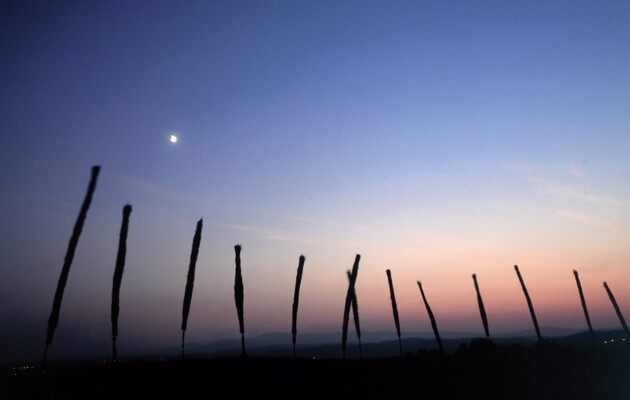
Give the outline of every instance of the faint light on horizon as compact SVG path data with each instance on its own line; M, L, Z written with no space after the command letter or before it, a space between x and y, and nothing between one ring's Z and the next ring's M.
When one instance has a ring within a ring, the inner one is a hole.
M174 144L178 142L178 136L175 134L170 134L169 138L169 142Z

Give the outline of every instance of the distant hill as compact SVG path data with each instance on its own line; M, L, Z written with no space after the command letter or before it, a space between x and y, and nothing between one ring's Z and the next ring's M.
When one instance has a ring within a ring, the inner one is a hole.
M540 327L541 335L545 338L552 338L570 335L582 332L582 330L566 328L548 327ZM502 333L491 336L494 338L521 337L535 337L536 333L534 329L530 329L522 330L506 333Z
M341 356L341 333L337 332L322 333L299 334L296 348L299 357L336 358ZM288 357L292 356L291 334L282 332L271 332L246 339L246 348L249 355L275 357ZM400 355L395 331L362 332L363 353L365 357L386 357ZM591 347L592 343L588 331L582 332L575 329L548 327L541 327L541 332L544 338L549 339L562 346L573 347ZM220 356L240 354L241 348L240 339L217 340L206 344L186 344L187 355ZM413 353L419 350L430 350L438 348L432 332L404 332L402 335L403 353ZM517 344L530 345L536 342L536 335L534 329L492 335L491 339L498 344ZM451 352L472 339L483 337L481 333L467 332L445 331L440 333L445 351ZM598 342L602 342L608 337L621 343L623 336L623 331L597 331ZM347 357L359 357L358 341L352 333L348 339ZM177 346L158 352L167 355L178 355L180 350Z
M613 347L621 345L628 341L623 330L609 330L605 331L601 330L599 331L594 331L595 335L597 347L604 348ZM563 347L582 348L588 348L592 347L592 339L590 333L587 331L583 331L578 333L557 338L554 341L559 345Z
M301 357L335 358L341 356L341 332L329 332L325 333L299 333L297 340L297 354ZM246 338L246 347L249 354L259 356L284 357L292 355L291 334L284 332L272 332ZM61 337L55 348L56 359L90 359L97 358L106 359L110 350L108 341L96 347L91 339L65 338ZM392 331L365 331L362 335L364 356L369 357L398 356L399 352L396 333ZM189 357L202 356L216 356L240 354L240 340L235 338L204 343L186 343L186 353ZM541 330L544 337L553 341L564 347L578 347L585 348L593 346L590 335L587 331L542 326ZM403 352L408 353L436 348L433 332L402 332ZM451 353L459 346L484 335L478 332L440 331L445 350ZM491 339L498 344L532 344L537 340L533 329L492 335ZM181 350L176 343L173 347L125 351L120 357L130 359L149 357L165 357L178 356ZM596 330L598 346L613 346L623 342L623 332L619 330ZM348 357L359 357L356 335L352 331L349 336L347 352ZM32 359L36 361L39 356L25 358L17 354L0 354L0 363Z

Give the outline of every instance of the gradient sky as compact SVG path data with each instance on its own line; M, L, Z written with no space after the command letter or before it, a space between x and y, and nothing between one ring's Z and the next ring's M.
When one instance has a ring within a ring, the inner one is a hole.
M47 319L71 231L86 189L92 164L103 168L67 285L51 358L65 356L54 349L64 343L82 344L82 351L107 355L110 350L110 296L123 204L132 203L126 270L122 281L119 351L178 346L184 288L195 222L205 219L187 336L189 344L239 335L233 298L234 244L242 243L246 335L290 329L291 303L299 254L306 254L298 332L340 331L348 270L356 253L363 255L357 285L363 329L394 330L385 269L392 269L403 331L431 330L415 280L421 280L441 329L482 332L471 275L477 272L493 333L531 328L531 320L512 265L519 264L542 325L586 329L572 270L579 269L595 328L616 328L619 324L601 283L606 279L623 310L630 317L630 87L630 4L626 1L106 1L0 1L0 184L0 355L38 358L42 352ZM168 143L169 133L179 134L179 144Z

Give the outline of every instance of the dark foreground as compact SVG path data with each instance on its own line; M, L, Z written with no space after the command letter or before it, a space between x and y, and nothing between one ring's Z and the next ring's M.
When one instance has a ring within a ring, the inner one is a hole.
M630 347L591 350L558 348L551 346L532 348L517 346L499 346L483 341L478 341L462 347L453 355L446 355L433 351L425 351L399 358L337 360L266 358L227 358L156 361L128 361L113 365L89 366L14 377L3 377L1 391L3 399L40 398L86 399L121 398L245 398L400 399L414 398L423 399L630 399Z

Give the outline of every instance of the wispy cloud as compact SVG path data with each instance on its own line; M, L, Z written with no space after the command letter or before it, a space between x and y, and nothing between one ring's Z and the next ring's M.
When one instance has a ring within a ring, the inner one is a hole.
M589 218L579 213L573 211L567 210L559 210L558 209L557 214L567 218L572 219L578 221L585 222L589 220Z
M558 210L557 214L563 217L589 225L595 227L605 228L616 233L619 229L610 221L603 219L587 216L577 212L570 210Z
M535 187L535 189L547 194L571 198L597 204L603 204L615 206L621 205L618 200L598 195L592 194L585 190L579 188L574 185L554 182L538 176L530 175L527 178L530 183Z
M571 183L563 183L545 178L541 169L527 163L514 163L512 164L507 164L506 167L517 171L524 175L534 189L542 193L565 198L575 199L595 204L600 204L612 206L618 206L622 203L614 198L599 194L595 194L585 188L583 183L578 185ZM564 164L562 170L563 174L567 179L569 175L574 178L583 178L586 174L583 168L574 163ZM570 182L581 182L573 179Z
M220 224L222 223L211 223L210 225L221 228L228 229L257 234L267 240L289 242L301 244L309 246L329 247L329 245L312 239L289 233L281 232L268 228L252 225Z
M574 164L572 164L568 166L568 173L574 177L581 178L584 176L584 172L581 168Z

